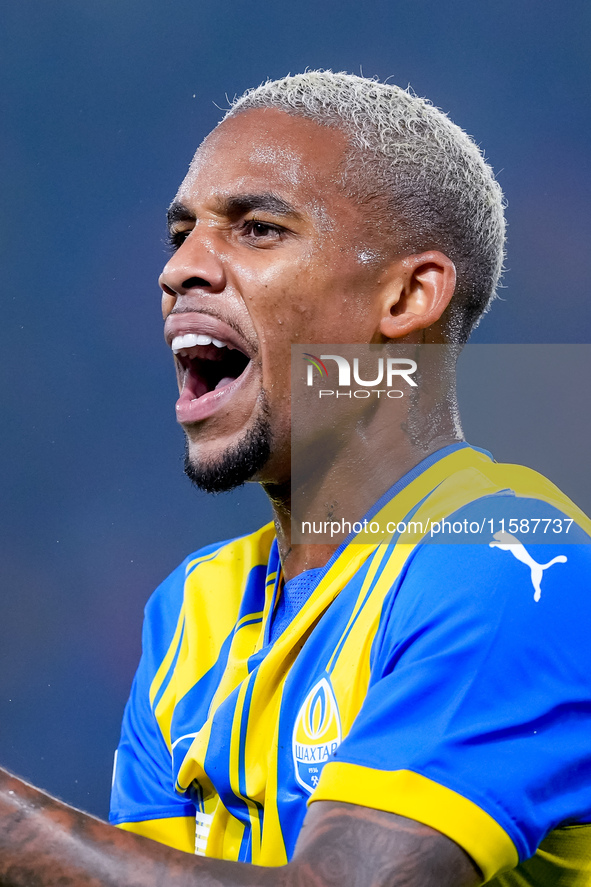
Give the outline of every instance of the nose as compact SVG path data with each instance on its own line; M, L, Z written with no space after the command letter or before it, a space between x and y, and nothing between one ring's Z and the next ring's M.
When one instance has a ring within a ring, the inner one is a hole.
M226 276L222 260L216 249L212 239L206 232L201 232L196 225L179 248L166 264L159 278L159 284L162 290L162 311L164 319L171 312L179 296L187 295L196 290L217 293L222 292L226 284Z

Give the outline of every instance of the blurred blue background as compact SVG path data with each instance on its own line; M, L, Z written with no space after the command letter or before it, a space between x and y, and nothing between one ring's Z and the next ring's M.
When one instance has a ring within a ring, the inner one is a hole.
M0 624L0 762L48 790L100 816L106 816L112 757L123 707L138 657L142 608L151 590L191 549L260 525L270 512L256 487L210 499L192 490L181 472L182 436L174 422L175 383L171 360L162 340L157 275L165 261L163 214L199 142L219 119L228 98L263 80L317 66L387 78L429 97L484 146L508 199L509 245L505 290L473 340L482 343L589 343L591 330L586 268L591 230L590 4L585 0L559 4L542 0L450 0L365 0L261 4L203 0L179 4L149 0L22 0L3 3L0 56L3 318L0 332L2 361L2 600ZM566 424L588 400L583 361L577 390L554 375L553 397L565 413L553 423L560 437L542 451L534 467L545 469L545 449L558 449L559 481L571 495L591 499L588 481L575 473L586 461L581 428L573 453ZM466 424L484 446L500 425L472 387ZM508 426L497 433L500 449L520 418L526 440L536 418L520 410L518 402Z

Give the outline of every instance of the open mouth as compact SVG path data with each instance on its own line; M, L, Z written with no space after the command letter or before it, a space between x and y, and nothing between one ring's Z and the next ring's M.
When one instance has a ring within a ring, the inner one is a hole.
M181 391L183 395L191 394L191 400L196 400L210 392L217 391L231 384L242 376L250 362L250 358L234 345L204 334L187 333L173 338L171 345L181 371Z

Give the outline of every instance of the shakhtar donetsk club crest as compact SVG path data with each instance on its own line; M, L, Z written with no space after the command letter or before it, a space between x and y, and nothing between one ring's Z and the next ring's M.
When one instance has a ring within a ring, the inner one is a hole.
M341 724L337 705L331 685L327 677L322 677L309 692L296 718L293 734L292 747L296 779L309 793L313 792L318 783L321 771L324 765L333 755L341 741Z

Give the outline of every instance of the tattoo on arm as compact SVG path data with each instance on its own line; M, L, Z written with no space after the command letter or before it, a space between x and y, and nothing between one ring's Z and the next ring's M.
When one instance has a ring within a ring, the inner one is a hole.
M0 770L0 887L475 887L482 881L473 863L455 843L428 827L401 817L352 805L323 802L313 804L305 822L293 861L284 867L270 868L196 857L114 827L67 806Z
M311 805L300 836L292 864L298 873L298 878L293 880L293 887L397 887L474 887L482 883L482 877L473 862L459 846L442 834L416 821L392 814L343 803L318 802Z
M79 811L67 806L0 770L0 887L256 887L270 887L279 883L272 877L275 870L194 856L131 833L120 830Z

